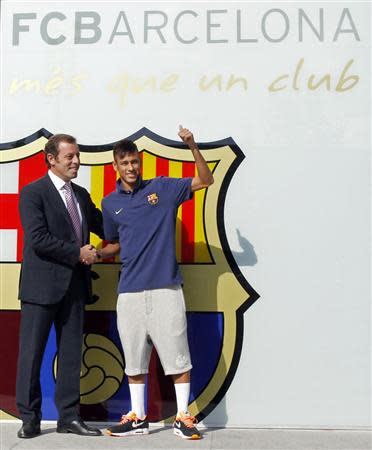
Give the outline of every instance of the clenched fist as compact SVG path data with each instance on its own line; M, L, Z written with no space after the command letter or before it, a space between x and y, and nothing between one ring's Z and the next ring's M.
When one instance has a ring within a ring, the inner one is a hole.
M195 148L196 146L193 134L192 135L191 131L186 128L185 127L184 129L182 125L179 125L179 130L178 134L182 141L186 143L190 148L191 149Z

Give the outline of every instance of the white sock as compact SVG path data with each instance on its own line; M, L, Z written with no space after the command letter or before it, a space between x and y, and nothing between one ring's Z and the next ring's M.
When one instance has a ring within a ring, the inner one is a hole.
M188 405L190 393L190 383L174 383L176 395L177 405L177 414L181 412L183 412L184 413L188 411Z
M129 383L130 394L131 400L131 407L133 412L135 412L136 416L139 418L143 419L145 416L144 398L145 384L143 384Z

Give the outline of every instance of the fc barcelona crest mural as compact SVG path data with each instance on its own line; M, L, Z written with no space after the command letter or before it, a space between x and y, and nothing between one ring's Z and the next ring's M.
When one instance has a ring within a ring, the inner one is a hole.
M240 272L229 248L224 226L224 206L229 184L244 155L232 138L198 145L216 180L209 189L195 192L193 198L180 206L177 216L176 239L177 258L184 277L184 292L187 306L188 336L192 360L190 412L200 420L210 413L226 393L238 368L243 336L243 315L259 296ZM129 390L124 372L125 362L116 326L116 290L120 272L120 260L116 258L97 263L93 267L93 289L97 302L87 307L81 371L81 414L84 420L116 421L123 411L130 409ZM20 306L18 299L18 285L22 256L23 237L18 210L19 193L24 185L44 175L47 170L44 160L43 147L51 133L43 129L33 135L12 143L0 144L0 156L3 169L14 174L18 190L0 192L0 229L8 230L10 241L6 244L14 247L6 261L0 261L1 279L0 346L3 357L0 382L1 418L18 417L15 401L15 381L17 361ZM147 179L163 175L173 177L193 177L197 172L191 153L182 142L165 139L144 128L128 138L136 142L141 156L142 178ZM111 164L113 142L95 146L80 145L81 167L76 182L89 190L96 205L100 206L102 198L114 189L117 176ZM155 350L152 352L146 397L148 417L151 422L170 420L176 412L174 393L171 380L165 377ZM41 379L43 394L43 420L57 420L57 412L53 402L55 373L57 364L55 336L53 331L49 338L42 367ZM161 197L154 191L146 200L155 207L161 202ZM92 235L91 243L97 247L106 245Z

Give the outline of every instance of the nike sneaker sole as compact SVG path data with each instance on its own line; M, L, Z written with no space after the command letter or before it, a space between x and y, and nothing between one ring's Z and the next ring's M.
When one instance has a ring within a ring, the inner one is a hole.
M190 435L192 436L187 436L183 434L181 430L175 429L174 430L174 434L184 439L193 440L198 440L202 437L196 434Z
M132 435L145 435L149 434L149 429L147 428L140 429L139 427L139 429L135 429L127 431L128 432L119 433L115 433L108 430L106 432L109 436L116 437L122 437Z

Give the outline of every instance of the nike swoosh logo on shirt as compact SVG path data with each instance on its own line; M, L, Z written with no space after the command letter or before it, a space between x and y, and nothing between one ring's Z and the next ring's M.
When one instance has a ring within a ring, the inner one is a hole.
M120 210L115 210L115 214L118 215L121 211L122 213L123 208L118 209Z

